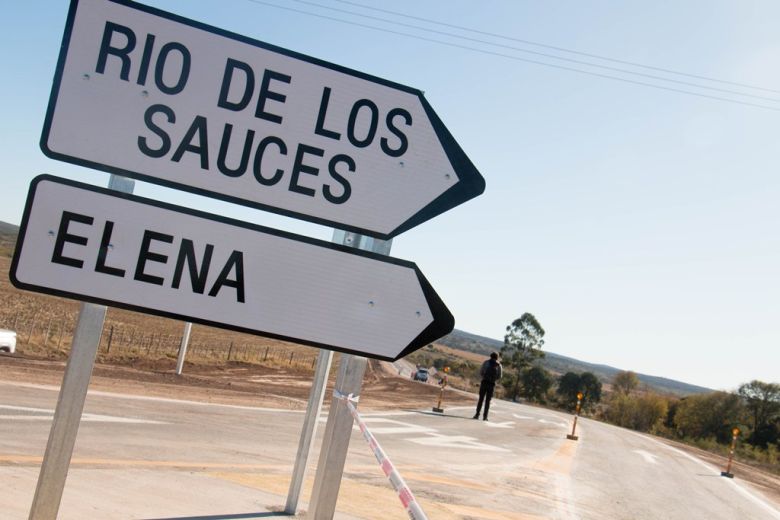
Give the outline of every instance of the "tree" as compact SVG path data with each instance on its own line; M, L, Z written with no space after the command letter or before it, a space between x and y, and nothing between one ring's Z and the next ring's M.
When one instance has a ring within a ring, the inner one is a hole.
M590 408L601 400L602 388L602 384L595 374L588 372L584 372L580 374L573 372L568 372L558 378L558 385L556 392L559 396L559 400L566 409L572 410L576 407L577 395L579 392L583 392L582 407Z
M741 422L745 409L739 396L724 392L712 392L712 393L689 396L679 401L674 417L675 428L681 437L702 438L714 437L718 442L726 443L731 440L731 429Z
M614 393L611 398L605 414L608 421L618 425L640 431L647 432L661 426L668 413L668 400L656 394L649 394L636 397L627 395L623 393Z
M637 375L632 371L622 371L614 376L612 383L615 391L624 395L628 395L639 386L639 380Z
M600 402L602 393L602 384L595 374L589 372L580 373L580 384L581 390L584 395L583 400L583 406L591 407L597 403Z
M530 313L524 313L520 318L516 319L507 327L501 352L502 360L504 366L515 371L512 388L507 388L510 398L515 399L519 394L519 388L521 380L520 374L536 360L544 356L541 349L544 344L545 331L536 318Z
M530 400L543 403L546 401L546 396L553 383L553 379L549 372L543 368L538 366L532 366L522 373L523 396Z
M752 419L752 431L748 440L752 444L765 447L770 443L777 442L778 438L777 420L780 416L780 384L762 382L757 380L739 386L738 394L743 399Z
M558 385L556 389L556 393L559 397L559 401L563 404L566 409L574 410L576 403L576 396L580 389L580 375L571 371L564 374L558 378Z

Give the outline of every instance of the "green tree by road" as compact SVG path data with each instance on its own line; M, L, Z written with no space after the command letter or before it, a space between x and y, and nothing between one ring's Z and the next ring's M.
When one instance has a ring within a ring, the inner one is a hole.
M516 400L520 392L523 371L530 367L534 361L544 356L543 349L545 331L533 314L525 312L520 318L515 320L507 327L501 352L502 362L505 367L511 370L501 382L507 390L507 397Z

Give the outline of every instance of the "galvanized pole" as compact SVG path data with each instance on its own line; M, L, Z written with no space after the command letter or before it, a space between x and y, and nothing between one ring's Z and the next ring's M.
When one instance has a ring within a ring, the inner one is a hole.
M311 520L333 520L353 425L353 418L344 400L333 397L331 403L313 488L308 517ZM344 395L359 395L367 362L367 358L342 354L335 390Z
M331 350L321 349L317 358L313 383L311 389L297 454L285 508L285 514L296 515L297 508L306 471L309 455L316 433L316 427L321 410L333 354Z
M307 466L309 453L315 437L318 419L321 411L324 393L332 360L333 352L322 348L319 353L317 358L314 378L308 403L292 477L284 513L295 515ZM335 229L332 238L332 242L358 248L363 236Z
M105 306L82 302L71 350L64 375L46 449L43 460L28 520L55 520L57 516L90 380L107 310ZM127 193L133 193L134 181L112 175L108 185L110 189Z
M308 516L309 520L331 520L334 515L353 425L353 418L344 400L334 397L331 402L311 498ZM350 395L359 396L367 362L366 358L352 355L342 354L335 389L340 395ZM353 247L386 255L390 252L392 241L383 241L353 233L336 230L332 241Z
M192 327L192 322L185 322L184 330L178 354L177 364L176 371L176 375L181 375L182 373L185 358L190 336Z

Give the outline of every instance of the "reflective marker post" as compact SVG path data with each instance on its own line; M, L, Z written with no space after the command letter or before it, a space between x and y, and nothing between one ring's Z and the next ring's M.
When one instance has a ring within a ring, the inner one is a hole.
M739 428L734 427L732 431L732 441L730 449L728 462L726 471L721 471L721 476L734 479L734 475L730 472L732 464L737 438L740 432Z
M432 408L432 411L439 413L444 413L444 409L441 407L442 405L444 389L447 385L447 374L449 371L449 367L444 367L445 374L441 382L440 394L439 395L438 402L437 406Z
M576 428L578 416L580 411L581 403L583 396L582 392L578 392L577 397L577 403L573 423L572 433L567 435L566 439L577 441L579 437L575 435Z

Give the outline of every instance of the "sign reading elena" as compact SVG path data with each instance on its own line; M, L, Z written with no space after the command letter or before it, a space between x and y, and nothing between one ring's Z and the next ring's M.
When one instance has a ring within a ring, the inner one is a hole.
M72 0L41 143L44 153L53 158L277 212L385 239L412 227L482 193L485 182L419 91L131 2L111 0Z
M32 181L10 274L13 284L20 288L90 301L382 359L393 360L419 348L451 331L455 320L415 264L338 245L265 228L54 177L41 176Z

